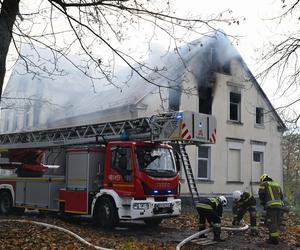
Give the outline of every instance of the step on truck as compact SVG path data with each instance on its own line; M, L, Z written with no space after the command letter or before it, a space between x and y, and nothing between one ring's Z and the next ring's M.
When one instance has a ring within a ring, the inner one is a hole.
M13 169L13 175L0 177L0 213L7 214L15 211L22 212L26 209L33 209L50 211L62 214L73 214L90 216L98 224L105 228L114 228L120 220L143 220L146 224L151 226L158 225L162 219L180 215L181 208L179 174L180 164L184 169L187 175L193 174L188 163L189 169L185 169L187 155L184 149L185 145L194 145L206 143L215 143L216 129L216 121L213 116L189 111L183 111L154 115L150 117L127 120L52 129L5 134L0 134L0 167L4 169ZM187 178L191 193L195 190L196 186L193 178Z

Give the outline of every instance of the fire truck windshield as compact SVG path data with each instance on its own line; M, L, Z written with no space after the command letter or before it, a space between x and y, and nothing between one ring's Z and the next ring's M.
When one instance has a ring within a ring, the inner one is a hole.
M156 177L171 177L176 176L177 172L173 153L171 149L160 147L153 148L151 147L147 147L137 146L136 149L136 156L139 169L144 172L151 176Z

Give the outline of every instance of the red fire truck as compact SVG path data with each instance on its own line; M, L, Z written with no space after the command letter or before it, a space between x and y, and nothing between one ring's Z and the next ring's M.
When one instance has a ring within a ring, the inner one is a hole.
M197 190L189 161L184 146L190 144L215 143L216 121L213 116L186 111L155 115L149 118L139 118L130 120L107 122L97 124L6 134L0 134L0 146L1 150L0 167L8 169L16 169L14 176L0 176L0 213L7 214L14 211L23 212L25 208L91 216L97 223L106 228L114 228L120 220L142 220L149 225L157 225L165 218L180 215L181 209L179 174L179 165L184 166L190 190L193 196L198 196Z

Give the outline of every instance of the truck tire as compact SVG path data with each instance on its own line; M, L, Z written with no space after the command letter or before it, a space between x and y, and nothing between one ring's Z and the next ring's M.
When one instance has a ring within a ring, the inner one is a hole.
M151 227L155 227L159 225L162 221L164 219L160 218L153 218L149 219L145 219L144 222L147 226Z
M9 214L12 210L13 206L13 202L11 194L5 191L6 192L1 192L0 195L0 213L5 215Z
M103 228L108 229L113 229L119 223L119 219L117 209L113 200L109 197L102 197L97 203L95 209L94 217L96 224L100 224Z

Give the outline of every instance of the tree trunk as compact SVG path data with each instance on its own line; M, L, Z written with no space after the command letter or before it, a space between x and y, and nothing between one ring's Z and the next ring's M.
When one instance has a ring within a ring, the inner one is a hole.
M6 71L6 60L9 47L12 37L12 31L14 23L16 19L16 15L18 14L20 0L4 0L2 3L0 15L0 97L1 97L4 80L5 75Z

